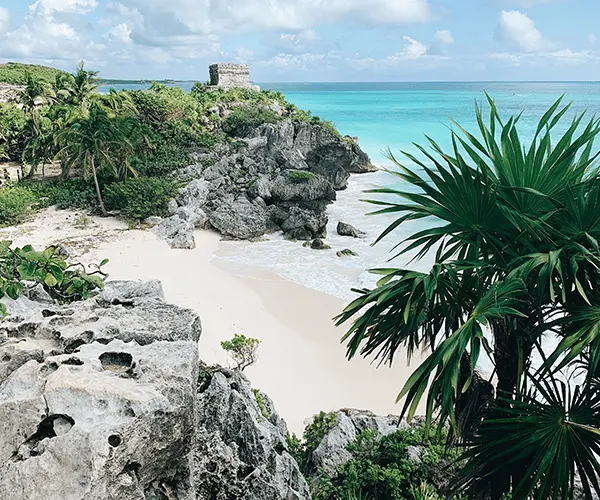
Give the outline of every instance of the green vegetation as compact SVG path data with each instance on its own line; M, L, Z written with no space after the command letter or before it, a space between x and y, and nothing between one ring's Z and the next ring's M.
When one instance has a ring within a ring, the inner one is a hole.
M57 69L44 66L10 62L5 64L0 64L0 83L5 83L17 85L25 85L29 76L30 76L41 82L49 84L55 82L57 77L65 74L65 73Z
M304 430L303 439L301 442L294 434L288 436L288 444L290 452L297 462L303 474L307 476L315 471L311 469L311 460L312 454L319 445L328 431L334 426L336 419L336 412L326 413L321 411Z
M475 496L489 491L494 500L509 494L514 498L572 498L576 472L587 497L600 492L598 481L600 441L600 294L597 287L600 282L600 183L594 141L600 130L599 120L584 121L584 115L576 116L561 136L553 132L569 109L557 101L540 120L532 141L524 146L518 132L519 116L501 120L494 101L488 97L490 112L488 125L480 108L475 109L480 130L477 137L460 128L452 134L453 148L445 152L430 138L430 149L418 147L425 160L406 153L409 165L389 156L399 169L395 174L408 186L405 190L383 189L372 191L401 199L373 202L383 207L376 213L395 213L399 217L378 239L384 238L404 221L429 218L428 228L408 236L402 243L398 256L415 251L417 260L430 253L436 258L429 273L403 269L375 270L382 278L374 290L360 290L360 295L339 317L339 324L355 319L345 338L350 359L358 353L391 363L398 349L427 349L429 354L399 392L404 401L403 414L411 417L426 394L428 431L434 416L451 428L450 438L465 448L465 464L454 484L456 491ZM494 379L483 380L476 369L483 348L494 364ZM559 344L551 353L542 350L542 340L548 335L558 335ZM541 367L532 363L535 355L542 359ZM576 380L569 375L575 368L580 376Z
M285 172L288 178L288 179L297 184L306 183L310 181L316 177L312 172L297 170L289 170Z
M313 487L313 499L318 500L334 500L355 496L359 498L369 498L373 500L417 500L422 493L433 495L425 498L443 499L432 485L441 470L459 456L455 453L446 455L444 439L428 439L423 428L410 428L405 430L400 430L383 437L374 431L366 431L359 435L356 440L348 445L347 449L352 456L351 460L340 466L332 477L323 471L319 474L316 486ZM409 445L419 450L420 460L411 460L409 455Z
M271 415L267 408L263 397L262 394L259 389L253 389L253 393L255 397L255 399L263 417L267 420L271 419Z
M275 123L281 119L277 113L271 110L264 108L247 105L235 107L223 123L223 128L225 132L231 135L235 135L249 127L254 127L264 123Z
M246 335L235 334L233 338L229 341L220 342L222 347L230 356L236 365L237 370L243 371L248 367L254 364L257 360L257 351L261 341L257 339L244 336Z
M11 186L0 190L0 226L8 226L22 222L31 212L33 207L37 200L35 194L30 190L24 187L20 187L16 185Z
M93 273L87 273L84 266L80 264L69 264L58 247L50 247L43 251L36 251L29 245L22 248L11 248L11 242L3 240L0 244L0 298L7 296L16 300L26 289L39 284L55 299L64 302L71 302L88 298L91 291L104 288L104 275L102 268L108 261L101 262ZM0 303L0 317L7 313L6 306Z
M151 216L161 216L165 215L166 206L169 200L174 197L177 191L176 185L172 180L153 177L136 177L123 182L111 184L107 186L105 191L107 207L112 210L118 210L127 218L134 221L139 221Z
M0 104L0 158L22 164L21 177L44 177L50 165L54 173L59 166L62 175L60 180L53 179L44 189L44 202L22 203L22 207L14 206L20 214L7 213L0 218L17 222L23 218L29 208L44 207L47 201L61 208L86 208L105 215L108 209L118 210L127 218L137 220L148 215L163 213L167 197L173 193L173 184L165 180L176 170L194 163L194 153L212 151L220 144L228 144L233 151L247 147L245 142L235 140L235 136L250 126L276 122L288 117L300 120L310 116L287 102L282 94L270 91L263 92L251 89L215 89L198 83L191 92L156 82L146 91L111 91L100 95L96 88L101 81L97 72L86 69L82 63L70 74L42 67L10 64L0 66L0 79L23 84L20 107L15 104ZM10 197L11 207L15 204L14 192ZM309 117L316 123L318 118Z

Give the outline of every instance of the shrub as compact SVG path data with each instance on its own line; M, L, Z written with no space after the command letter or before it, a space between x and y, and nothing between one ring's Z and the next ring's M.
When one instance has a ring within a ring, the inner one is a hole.
M287 173L287 177L294 183L298 184L302 183L306 183L313 179L316 176L312 172L296 170L288 170Z
M250 106L237 106L232 111L228 117L223 121L223 129L227 134L236 135L248 127L254 127L264 123L275 123L280 120L280 116L275 112L265 108Z
M11 62L0 65L0 82L18 85L25 85L27 81L27 76L30 75L40 81L47 83L54 83L58 75L64 75L65 73L57 69L39 65L24 64Z
M257 358L257 350L261 342L257 339L247 337L243 335L235 334L232 340L221 342L222 347L231 357L236 364L236 369L242 371L256 362Z
M110 184L106 187L104 192L107 207L111 210L118 210L127 218L131 220L142 220L150 216L157 215L164 215L168 201L175 196L177 188L175 183L170 180L153 177L136 177L123 182Z
M132 166L143 176L154 177L163 177L178 169L186 167L191 164L191 159L187 149L176 144L158 142L156 150L147 159L135 158L132 162Z
M437 470L446 466L449 460L455 460L459 454L451 450L446 453L444 434L430 440L426 438L423 428L411 428L398 431L383 437L374 431L366 431L359 435L355 441L349 444L347 448L352 456L351 460L340 466L333 478L321 471L314 494L315 500L333 500L346 497L350 494L366 495L374 500L401 500L408 499L419 500L423 498L438 499L438 494L430 484ZM417 446L421 451L421 462L410 460L408 454L408 446Z
M28 117L25 112L13 104L7 103L0 103L0 137L4 137L6 148L6 156L13 161L20 161L31 133Z
M29 245L22 248L12 249L10 241L1 241L0 246L0 298L7 296L16 300L23 292L28 283L40 284L53 298L63 302L71 302L88 298L93 289L103 289L105 274L101 267L108 263L108 260L102 261L93 273L87 273L83 264L69 264L58 247L50 247L41 252L36 251ZM4 304L0 304L0 316L4 316L7 312Z
M37 198L33 192L26 188L14 185L0 190L0 225L12 225L23 221L32 211L32 206L36 201Z
M94 210L98 208L97 197L92 179L76 178L70 178L53 184L50 196L50 202L59 209L67 209L72 208L85 209L90 208Z

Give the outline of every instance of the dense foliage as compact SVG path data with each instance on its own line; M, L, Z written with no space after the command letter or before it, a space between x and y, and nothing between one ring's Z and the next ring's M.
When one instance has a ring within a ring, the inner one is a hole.
M176 185L172 180L153 177L136 177L120 183L113 183L107 186L105 191L107 207L112 210L118 210L127 218L134 221L139 220L143 220L151 216L161 216L165 215L166 206L169 200L174 197L177 191Z
M50 247L42 251L36 251L29 245L22 248L12 248L10 241L1 241L0 246L0 298L7 296L16 300L28 288L40 285L55 299L62 302L69 302L87 299L92 291L103 288L105 275L101 268L109 261L105 260L98 265L93 272L88 273L82 264L69 264L61 251L59 247ZM7 311L6 306L0 302L0 316L6 315Z
M571 498L576 472L588 497L591 489L600 492L598 481L600 444L600 395L598 391L600 355L600 215L600 179L594 140L600 131L600 121L576 115L561 136L553 132L569 110L558 101L542 117L531 142L524 146L518 132L519 116L502 120L492 99L488 98L490 113L488 125L478 107L479 138L457 126L460 132L452 133L452 150L444 151L429 138L430 150L417 146L426 159L403 153L415 167L406 166L391 155L399 170L393 173L411 188L375 190L402 200L376 201L383 213L399 214L399 218L379 238L385 237L405 221L427 219L427 227L403 240L398 256L415 251L417 260L429 253L436 259L429 273L404 269L382 269L374 272L383 276L375 290L359 290L360 296L341 314L340 323L356 318L346 337L349 358L359 353L391 363L399 348L428 350L429 354L405 384L398 398L404 399L404 414L412 417L425 394L428 424L436 414L442 424L450 422L453 438L466 447L466 465L456 485L457 491L488 494L497 499L510 492L514 498ZM483 350L494 364L494 377L485 382L476 370ZM557 348L542 347L547 336L557 336ZM576 367L579 378L570 376Z
M21 107L14 104L0 104L0 158L23 164L22 175L45 174L49 165L60 166L62 177L60 182L53 181L44 196L60 208L87 208L106 214L105 195L110 209L121 211L127 218L136 219L163 213L165 197L173 192L173 184L165 179L174 171L194 163L194 153L209 151L224 142L236 146L235 136L250 127L265 123L274 123L285 118L321 123L319 119L298 109L277 92L238 88L224 89L196 84L191 92L165 84L155 83L146 91L117 91L112 89L106 94L98 94L99 75L80 64L72 75L42 67L9 64L0 67L0 79L16 81L25 86L21 96ZM23 218L7 215L3 218L17 221ZM323 126L335 129L324 121ZM37 202L28 206L43 206Z
M34 75L36 79L49 84L54 82L58 76L64 75L65 73L57 69L45 66L11 62L4 64L0 64L0 83L6 83L16 85L26 85L28 75Z

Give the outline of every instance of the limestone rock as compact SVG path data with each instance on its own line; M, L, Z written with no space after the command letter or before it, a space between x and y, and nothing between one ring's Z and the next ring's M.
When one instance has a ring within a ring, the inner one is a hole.
M357 229L353 226L349 224L340 221L337 226L337 233L341 236L347 236L355 238L359 238L365 235L365 233Z
M325 469L328 473L333 474L339 466L353 458L346 448L360 434L367 430L372 430L384 435L390 434L401 428L409 427L407 423L399 420L398 416L377 416L367 411L345 409L338 412L333 426L325 435L320 443L311 456L311 465L314 470Z
M152 230L161 238L164 239L170 244L172 248L185 249L195 249L194 225L190 222L182 218L176 214L166 219L159 225Z
M163 218L158 216L151 216L143 220L143 224L146 226L152 227L152 228L157 226L161 224L163 220Z
M256 204L251 203L246 197L241 196L236 199L224 201L209 216L210 224L224 235L236 239L250 239L259 237L265 234L269 229L269 218L266 210L262 207Z
M96 298L64 306L24 307L32 302L22 298L15 302L24 302L19 314L11 316L0 324L0 498L15 500L61 499L72 500L133 500L167 498L193 500L190 457L193 442L198 362L197 342L201 332L200 320L194 312L164 303L160 283L112 282Z
M336 252L336 255L339 257L353 256L357 256L358 254L352 250L350 249L346 249Z
M276 215L272 210L271 215L279 224L287 239L310 240L314 238L326 238L328 218L324 212L302 206L290 206L292 207L281 208Z
M197 486L197 499L227 500L231 499L258 500L307 500L311 498L307 484L295 461L288 452L286 437L287 428L273 408L272 402L262 393L260 406L250 383L240 372L219 368L206 368L201 371L198 393L197 416L197 446L194 452L194 468Z
M318 239L313 240L310 246L314 250L323 250L330 249L330 246L326 245L323 240L316 238Z

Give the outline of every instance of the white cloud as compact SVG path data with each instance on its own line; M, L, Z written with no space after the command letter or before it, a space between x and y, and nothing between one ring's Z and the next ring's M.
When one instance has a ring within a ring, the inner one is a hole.
M401 52L394 57L403 56L408 59L417 59L426 55L428 51L428 47L422 43L408 36L404 36L403 38L406 43L405 44Z
M551 49L553 44L544 38L541 32L535 27L535 23L528 15L516 10L512 11L502 11L496 33L496 37L500 40L506 42L523 51L528 52L536 52Z
M570 49L559 49L561 50L548 51L533 53L495 53L489 54L490 58L508 63L514 66L545 66L552 64L558 67L566 65L581 65L600 61L600 55L596 52L589 50L574 51Z
M30 5L29 9L32 14L39 12L46 14L51 14L54 12L81 14L85 14L95 9L98 5L98 0L39 0Z
M10 20L10 14L7 8L0 7L0 35L4 34L8 29L9 28Z
M262 0L172 0L166 2L158 2L154 0L121 0L109 4L109 8L123 13L136 14L141 20L134 28L132 38L142 43L168 42L168 37L184 34L204 35L213 34L219 36L234 32L263 31L267 30L289 32L309 30L317 26L347 21L354 24L379 25L394 25L402 23L423 22L430 19L431 11L428 0L348 0L273 0L266 2Z
M435 38L437 42L444 44L452 44L456 41L449 30L440 30L435 33Z
M116 41L127 44L132 42L131 37L132 30L128 26L126 23L121 23L111 28L106 35L108 39L112 41Z

